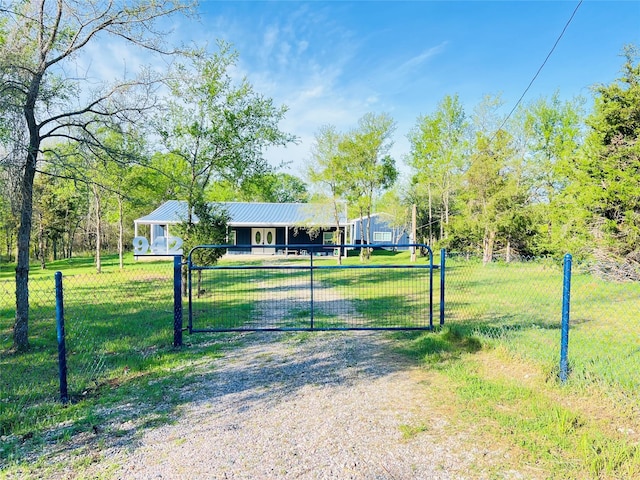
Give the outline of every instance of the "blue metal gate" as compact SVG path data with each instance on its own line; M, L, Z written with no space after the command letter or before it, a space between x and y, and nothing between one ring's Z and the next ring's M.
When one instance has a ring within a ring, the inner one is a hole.
M360 262L347 259L340 265L335 256L354 250L359 251L361 245L289 245L272 245L269 254L256 255L250 246L220 245L206 245L195 247L187 256L188 284L188 332L355 330L432 330L434 322L434 295L439 293L440 309L440 324L444 324L444 258L441 253L440 265L434 265L433 253L429 246L422 244L391 245L385 244L370 246L375 249L370 261ZM226 253L224 261L213 265L204 264L202 253L210 249L221 249ZM423 253L413 262L409 262L405 254L403 263L396 260L398 250L416 249ZM435 270L440 270L440 282L434 283Z

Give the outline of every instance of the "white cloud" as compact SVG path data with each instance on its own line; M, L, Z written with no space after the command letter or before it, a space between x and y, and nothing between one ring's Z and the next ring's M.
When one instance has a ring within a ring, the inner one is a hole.
M444 51L448 43L445 41L434 47L430 48L411 58L403 63L399 68L400 70L404 71L416 68L420 66L426 62L430 59L438 55Z
M307 50L309 46L309 42L305 40L304 40L297 42L297 54L300 55L307 51Z
M279 37L279 27L276 25L271 25L266 28L263 37L262 51L269 53L274 49Z

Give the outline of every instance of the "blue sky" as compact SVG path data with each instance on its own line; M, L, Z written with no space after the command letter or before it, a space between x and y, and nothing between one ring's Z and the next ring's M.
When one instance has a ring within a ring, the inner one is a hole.
M268 158L275 163L282 160L293 162L289 173L300 174L304 160L308 159L315 132L324 124L332 124L341 130L351 129L365 112L389 113L397 122L393 154L400 166L409 149L406 136L420 115L432 113L444 95L459 95L469 114L486 94L502 94L505 114L515 105L556 41L579 2L575 1L440 1L384 2L206 1L200 3L200 24L182 24L175 33L182 38L214 47L217 38L233 44L239 55L238 74L245 75L259 92L290 108L282 128L300 137L299 145L268 152ZM591 85L610 82L617 78L623 61L619 55L624 44L634 43L640 47L640 1L585 1L580 6L566 32L523 101L526 103L558 91L563 99L580 95L591 99Z

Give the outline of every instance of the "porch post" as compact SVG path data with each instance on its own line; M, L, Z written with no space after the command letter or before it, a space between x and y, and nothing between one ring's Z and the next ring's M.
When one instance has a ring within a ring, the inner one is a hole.
M288 237L288 231L289 227L287 224L285 227L285 256L288 256L288 246L289 242Z

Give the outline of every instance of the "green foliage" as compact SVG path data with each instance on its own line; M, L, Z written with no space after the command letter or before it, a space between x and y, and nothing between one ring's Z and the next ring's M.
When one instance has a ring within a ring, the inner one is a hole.
M452 202L457 192L461 187L461 174L465 169L465 158L468 148L468 132L469 126L466 115L457 95L453 96L447 95L438 105L437 110L432 114L419 117L414 128L410 132L408 136L411 148L408 163L415 172L413 180L417 193L427 205L425 218L421 219L420 224L426 225L430 245L437 239L448 236L450 216L453 207Z
M242 200L275 203L305 203L309 201L309 195L306 184L299 178L291 174L279 172L281 173L268 173L256 178L251 182L245 182L242 194ZM237 191L235 195L237 200Z
M214 204L208 203L199 199L193 207L193 216L177 226L177 230L183 241L183 249L186 256L195 247L199 245L213 245L226 244L227 228L229 218L226 212L222 211ZM193 252L192 261L198 265L214 265L225 252L223 249L199 249Z
M267 147L287 144L295 140L293 136L281 131L278 126L286 111L286 107L275 107L273 100L257 94L246 79L236 84L231 77L230 70L236 65L238 54L226 43L220 42L218 52L210 56L200 52L191 55L189 64L181 63L176 66L169 84L171 95L166 107L168 113L156 118L155 125L163 144L171 154L180 157L180 162L173 164L178 170L161 169L167 176L173 178L179 189L178 196L186 199L191 206L216 180L225 182L238 192L263 175L271 172L271 168L262 155Z
M638 242L640 238L640 66L637 50L628 46L625 51L626 62L623 66L621 78L609 85L600 85L595 88L595 104L593 112L587 119L589 129L583 149L572 164L572 179L571 192L575 197L579 206L587 212L587 224L596 242L596 248L606 256L626 257L639 255Z

